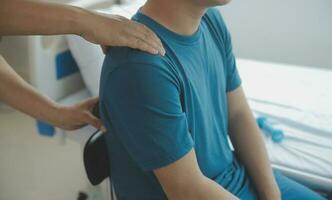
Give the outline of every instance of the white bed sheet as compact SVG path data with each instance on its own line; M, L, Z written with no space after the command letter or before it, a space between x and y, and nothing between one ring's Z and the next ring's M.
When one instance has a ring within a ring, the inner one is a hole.
M249 100L249 103L255 114L267 116L271 121L274 127L282 129L285 135L284 139L280 144L272 142L270 138L265 136L266 144L270 159L272 163L291 169L327 178L332 180L332 70L317 69L300 67L280 64L275 64L246 60L238 60L238 66L243 82L243 87Z

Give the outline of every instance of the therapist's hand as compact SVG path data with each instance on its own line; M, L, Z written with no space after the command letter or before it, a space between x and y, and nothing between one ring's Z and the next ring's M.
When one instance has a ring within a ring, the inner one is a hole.
M94 97L96 98L91 98L79 103L75 104L71 106L61 106L59 105L57 106L55 115L56 117L56 121L54 124L58 127L67 130L74 130L82 127L88 124L89 124L102 131L103 132L107 131L106 130L102 124L101 120L92 114L92 109L93 111L94 106L96 106L99 100L98 97Z
M82 21L82 32L81 36L90 42L101 45L105 54L108 46L127 46L133 48L142 50L153 54L157 54L164 55L165 51L159 38L148 28L144 25L121 16L115 15L111 15L101 14L96 12L92 12L88 11L85 16L86 16Z

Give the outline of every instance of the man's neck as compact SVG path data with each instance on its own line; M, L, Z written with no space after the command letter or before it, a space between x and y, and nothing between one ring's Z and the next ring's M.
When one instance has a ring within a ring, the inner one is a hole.
M163 25L173 32L183 35L191 35L196 32L199 26L201 18L204 14L206 8L198 7L193 1L187 0L148 0L146 4L142 7L141 12L146 15L152 18L159 23Z

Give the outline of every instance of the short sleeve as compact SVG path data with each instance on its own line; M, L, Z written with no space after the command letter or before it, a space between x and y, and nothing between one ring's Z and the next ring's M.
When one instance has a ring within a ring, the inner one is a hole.
M229 31L226 29L224 40L225 40L224 45L225 43L226 55L226 59L227 75L226 91L229 92L233 91L241 85L241 80L237 69L235 57L233 52L232 47L231 37Z
M231 38L230 34L224 21L219 10L216 8L209 8L206 14L208 22L215 32L214 32L221 46L222 49L223 47L224 59L225 59L224 63L226 70L226 91L229 92L234 90L240 86L241 84L241 80L237 69L235 56L233 52Z
M107 75L104 87L102 102L106 108L112 128L117 136L123 144L130 155L142 170L148 171L162 167L172 163L179 159L189 152L193 146L193 141L188 129L186 114L182 110L179 92L178 81L174 75L166 68L149 64L128 63L118 67Z

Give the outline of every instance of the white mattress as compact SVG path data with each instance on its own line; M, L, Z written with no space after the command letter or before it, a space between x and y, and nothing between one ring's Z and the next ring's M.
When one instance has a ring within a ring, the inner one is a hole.
M275 64L245 60L238 60L238 66L243 82L243 86L250 105L256 115L263 115L268 117L275 128L283 129L286 138L280 143L273 143L271 139L265 136L266 144L270 159L275 165L280 166L286 169L290 169L330 180L329 184L330 191L332 191L332 70L315 69L279 64Z

